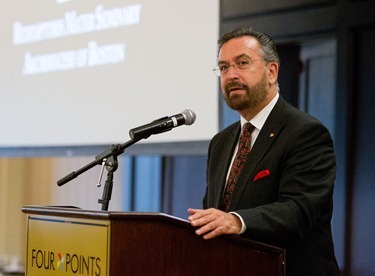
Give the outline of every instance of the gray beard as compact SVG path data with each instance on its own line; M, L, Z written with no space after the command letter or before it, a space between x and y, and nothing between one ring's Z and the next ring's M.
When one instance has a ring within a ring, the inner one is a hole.
M262 79L257 84L252 87L235 82L229 83L226 88L226 90L223 94L224 99L228 106L234 110L240 111L256 107L260 103L268 96L269 92L267 88L267 82L265 74ZM247 92L242 96L238 95L234 95L230 96L227 91L229 91L229 88L235 86L239 86Z

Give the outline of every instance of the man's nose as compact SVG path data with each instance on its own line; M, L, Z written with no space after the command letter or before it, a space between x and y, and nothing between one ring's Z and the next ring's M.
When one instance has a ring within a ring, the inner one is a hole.
M230 66L229 64L228 72L227 70L226 77L231 78L238 78L239 73L237 67L236 69L236 65L235 64L231 64Z

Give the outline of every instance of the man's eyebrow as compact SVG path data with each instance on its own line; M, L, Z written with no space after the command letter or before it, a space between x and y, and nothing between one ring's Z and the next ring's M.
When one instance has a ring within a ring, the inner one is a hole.
M244 58L250 59L250 57L246 54L242 54L240 55L235 57L235 60L238 60Z
M248 56L249 55L242 53L244 54L241 54L235 57L234 60L236 60L236 61L242 58L252 59ZM219 59L218 64L227 64L227 62L225 61L220 60Z

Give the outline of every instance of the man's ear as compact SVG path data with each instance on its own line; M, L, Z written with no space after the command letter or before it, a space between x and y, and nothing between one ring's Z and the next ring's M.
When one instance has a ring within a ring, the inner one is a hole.
M269 62L267 65L268 70L267 73L268 80L270 84L275 84L277 82L279 66L276 62Z

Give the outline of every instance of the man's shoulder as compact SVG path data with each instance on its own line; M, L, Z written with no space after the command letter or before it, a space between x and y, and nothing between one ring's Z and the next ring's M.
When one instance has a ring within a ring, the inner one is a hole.
M229 135L231 136L237 133L240 129L240 121L236 121L238 122L233 123L230 125L226 127L217 133L214 137L215 138L217 136L225 136Z
M226 146L234 141L239 133L240 129L240 121L238 121L228 126L214 135L210 142L210 147L219 148Z
M303 111L292 105L280 97L280 98L274 109L271 113L275 113L274 115L279 118L282 118L282 122L283 121L288 123L293 122L292 126L301 126L309 124L318 125L322 125L322 124L317 118L310 114L304 111Z

